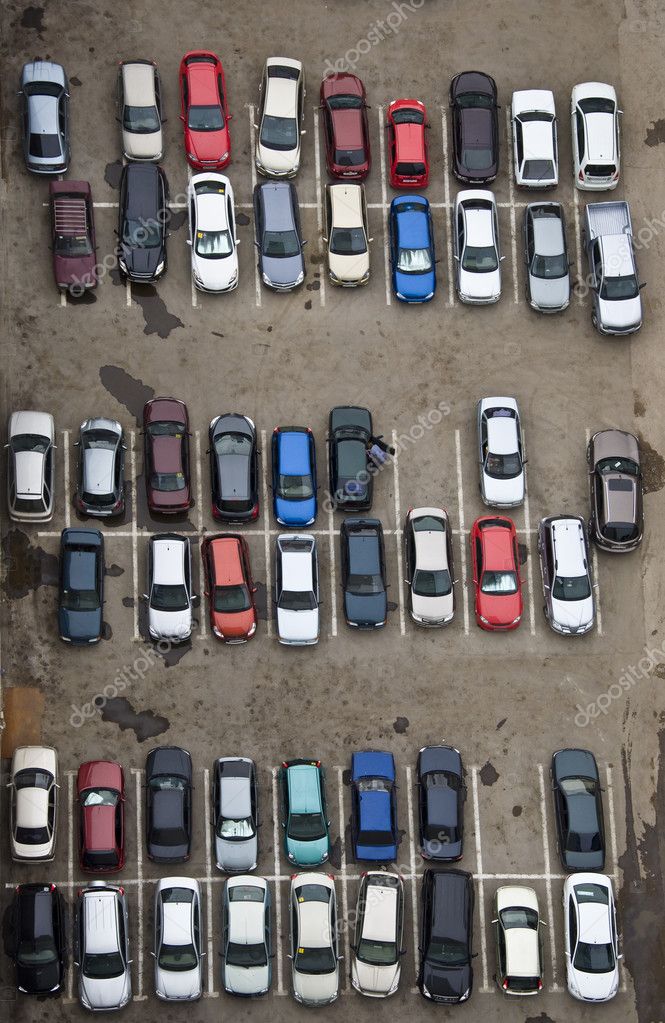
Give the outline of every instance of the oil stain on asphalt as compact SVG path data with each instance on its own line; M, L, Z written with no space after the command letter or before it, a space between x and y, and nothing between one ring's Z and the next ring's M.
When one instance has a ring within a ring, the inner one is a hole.
M394 731L398 734L405 734L408 728L410 723L408 718L404 717L398 717L393 723L393 727Z
M651 126L647 129L647 133L644 141L647 146L652 148L660 144L665 143L665 119L660 119L651 122Z
M105 165L104 179L110 187L116 190L119 188L120 180L123 168L122 161L118 160Z
M665 459L640 435L638 435L643 473L643 489L645 494L653 493L662 489L665 484Z
M147 739L153 738L166 732L170 727L169 719L156 715L152 710L137 712L129 701L123 697L117 697L107 701L101 711L102 720L117 724L122 731L130 729L134 731L138 742L143 742Z
M489 787L495 784L499 777L499 774L489 760L488 760L480 771L479 776L482 784Z
M44 7L32 6L27 6L23 12L20 24L22 28L27 28L35 31L41 38L44 27L43 21L45 12Z
M145 324L143 333L148 336L156 333L163 340L168 338L174 329L185 327L183 323L177 316L169 312L164 302L153 285L134 285L132 291L133 298L139 305L143 313Z
M12 529L2 540L2 551L6 570L3 585L4 593L11 599L20 599L42 586L57 586L59 577L57 556L48 553L40 547L32 545L27 535L18 529Z
M111 365L101 366L99 373L101 382L107 391L134 416L138 426L142 421L144 404L155 396L155 390L129 375L124 369Z
M256 591L255 596L255 603L257 616L259 620L265 621L268 617L268 599L266 587L264 583L255 580Z

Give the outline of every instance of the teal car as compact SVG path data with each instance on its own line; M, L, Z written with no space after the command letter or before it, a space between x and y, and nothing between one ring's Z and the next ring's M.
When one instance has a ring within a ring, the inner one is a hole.
M285 850L289 862L301 867L316 867L328 859L330 851L329 823L326 813L324 772L319 761L296 759L282 763L280 775L282 790L283 819L282 826L285 831Z

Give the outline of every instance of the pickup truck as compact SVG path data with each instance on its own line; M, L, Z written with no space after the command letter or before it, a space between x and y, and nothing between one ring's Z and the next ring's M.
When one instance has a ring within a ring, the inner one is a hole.
M593 297L592 323L602 335L625 335L638 331L642 324L642 306L640 291L644 284L639 283L633 245L632 223L628 204L624 200L589 204L585 208L584 246L587 254L589 273L588 279Z
M51 181L49 188L49 197L51 228L51 241L54 275L57 287L75 297L80 297L89 289L96 287L98 280L92 195L89 183L84 181Z

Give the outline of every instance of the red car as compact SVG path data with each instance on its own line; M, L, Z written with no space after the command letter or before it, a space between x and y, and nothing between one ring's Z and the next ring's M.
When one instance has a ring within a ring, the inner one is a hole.
M244 643L256 633L257 616L254 598L256 587L252 580L248 546L246 540L238 534L224 533L208 536L202 542L201 547L206 589L204 594L208 599L211 631L219 638L230 644Z
M148 505L151 512L162 514L175 514L187 511L192 505L190 479L189 440L189 424L187 408L184 402L170 397L159 397L146 402L143 413L144 449L144 467Z
M387 123L389 138L390 183L395 189L427 187L429 179L429 169L428 146L426 136L427 123L425 105L419 101L412 99L401 99L390 102L387 114Z
M98 282L93 202L90 185L85 181L51 181L49 185L49 200L51 219L51 244L54 275L57 287L63 291L67 291L74 297L81 297L85 291L96 287Z
M327 169L331 176L339 179L361 181L367 177L371 163L365 87L357 76L347 73L337 73L323 79L320 90L320 102L323 114Z
M220 60L214 53L206 51L191 51L182 58L179 72L181 103L181 119L184 124L184 140L186 156L191 166L199 170L221 170L229 163L231 155L231 144L228 124L232 116L228 112L224 73Z
M504 631L517 628L521 619L523 607L517 538L514 523L508 518L497 516L479 517L473 525L470 537L472 566L475 591L475 611L476 621L480 628L489 631Z
M123 770L119 763L108 761L98 760L84 763L79 768L77 780L77 792L80 809L80 865L83 870L94 872L113 872L121 870L125 863L124 840L124 805L125 795Z

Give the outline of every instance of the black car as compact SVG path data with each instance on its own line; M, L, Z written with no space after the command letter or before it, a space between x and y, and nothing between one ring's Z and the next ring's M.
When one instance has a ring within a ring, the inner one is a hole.
M258 480L258 455L256 429L253 422L249 418L239 414L232 413L219 416L211 422L209 430L209 447L213 516L218 520L230 522L255 521L259 513Z
M123 276L136 283L150 283L156 281L167 269L167 255L168 189L167 180L162 168L155 164L131 162L125 165L122 172L120 183L118 241L119 245L118 265Z
M290 291L303 283L306 273L303 252L304 243L302 236L298 198L293 182L272 181L259 184L255 187L253 197L255 228L255 243L258 254L258 268L264 285L276 291Z
M424 997L438 1003L455 1004L466 1001L470 997L473 985L472 950L474 895L472 875L462 870L435 870L427 868L423 874L422 889L422 909L419 950L421 954L418 986Z
M61 532L58 616L59 635L63 641L76 645L85 645L98 642L101 638L103 621L104 567L104 541L102 533L97 529L67 528Z
M55 884L36 884L17 885L10 913L10 923L7 950L15 964L17 989L21 992L34 995L55 994L63 988L66 961L66 939L63 900Z
M420 750L417 762L417 773L419 790L419 841L422 858L444 861L460 860L463 852L463 832L464 828L463 811L466 794L462 761L459 751L450 745L427 746Z
M552 756L551 773L559 854L563 867L570 871L603 871L605 862L605 835L600 781L595 756L588 750L570 748L558 751Z
M363 629L374 629L385 625L387 614L387 591L382 523L377 519L346 518L341 526L340 535L342 586L344 594L344 614L348 625Z
M450 102L452 114L453 171L458 181L473 185L488 184L496 178L499 168L499 141L497 91L495 80L483 72L468 71L459 74L452 79L450 87Z
M373 493L373 475L368 471L367 456L367 444L373 433L372 417L369 410L363 407L342 406L331 409L329 417L329 489L334 508L346 511L366 511L371 508Z
M149 859L159 863L177 863L186 861L190 855L192 827L191 822L192 794L192 764L189 752L176 746L165 746L152 749L146 758L146 840Z

